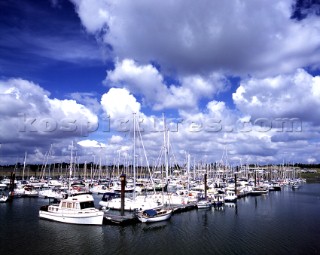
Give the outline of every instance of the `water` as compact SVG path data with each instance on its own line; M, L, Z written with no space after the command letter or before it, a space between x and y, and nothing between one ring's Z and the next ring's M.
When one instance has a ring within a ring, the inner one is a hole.
M320 184L305 184L298 190L294 191L287 187L280 192L272 192L265 196L243 198L238 201L236 207L225 207L220 210L194 210L173 215L169 221L150 224L142 223L126 226L107 225L99 226L87 226L71 225L43 220L38 218L38 208L47 203L47 199L35 198L24 198L16 199L12 203L0 204L0 254L114 254L178 254L186 255L191 254L281 254L320 254ZM96 205L98 205L99 197L97 197Z

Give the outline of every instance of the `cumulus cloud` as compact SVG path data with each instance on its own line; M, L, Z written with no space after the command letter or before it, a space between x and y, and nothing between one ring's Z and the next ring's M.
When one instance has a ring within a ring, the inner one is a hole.
M74 92L69 95L71 99L73 99L79 103L83 105L87 108L91 110L92 112L97 114L101 111L101 107L100 103L97 99L97 94L95 93L84 93Z
M252 78L242 81L238 89L233 95L234 102L239 110L243 113L252 116L254 119L267 117L272 119L279 118L297 118L303 121L308 121L314 123L319 123L320 105L320 77L311 75L302 69L297 69L294 73L274 76L262 79Z
M111 88L108 92L103 95L101 99L101 104L103 109L108 116L112 119L117 119L132 116L133 113L139 113L140 111L141 106L139 102L138 103L136 99L128 90L119 88Z
M78 144L83 147L88 147L101 148L106 147L106 145L97 141L93 140L82 140L77 143Z
M50 93L35 83L26 80L18 79L0 80L0 115L1 119L0 134L0 141L5 144L3 147L7 152L14 148L18 151L25 150L34 150L35 147L40 146L49 147L50 143L57 142L65 138L72 138L76 136L84 136L88 134L89 129L96 127L98 120L97 116L84 106L79 104L73 100L62 100L50 98Z
M112 0L85 0L77 1L73 0L80 18L88 32L98 34L103 38L104 42L111 45L115 55L121 59L130 58L146 63L154 60L167 70L188 74L209 73L215 70L222 70L229 73L241 75L253 74L266 75L272 75L284 72L289 72L298 67L317 64L320 56L320 20L311 14L299 21L292 19L292 0L271 1L267 0L256 1L252 0L233 0L227 1L211 0L196 2L191 0L185 1L155 1L141 0L133 2L129 0L116 1Z
M119 144L123 141L123 137L122 137L118 135L112 135L112 137L110 139L110 143Z
M145 65L141 65L130 59L124 59L122 62L116 62L115 69L107 72L107 77L104 82L107 86L124 87L133 93L142 96L144 102L155 110L160 110L168 108L189 109L197 107L198 103L201 99L210 97L228 88L229 84L228 80L222 75L218 73L211 73L205 77L198 75L183 76L178 80L180 84L166 84L164 77L155 67L150 64Z

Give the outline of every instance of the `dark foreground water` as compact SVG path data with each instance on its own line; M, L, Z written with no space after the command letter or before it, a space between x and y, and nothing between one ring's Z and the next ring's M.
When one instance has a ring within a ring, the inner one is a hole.
M150 224L138 223L134 225L124 226L105 225L101 226L89 226L71 225L38 219L38 210L40 206L46 204L48 200L37 198L24 198L16 199L12 203L0 204L0 255L17 254L115 254L140 254L153 255L180 254L184 255L191 254L269 254L320 254L320 184L305 184L298 190L294 191L286 187L280 192L273 192L265 196L243 198L238 201L236 207L225 207L220 210L195 210L173 215L170 221ZM97 206L99 197L97 197Z

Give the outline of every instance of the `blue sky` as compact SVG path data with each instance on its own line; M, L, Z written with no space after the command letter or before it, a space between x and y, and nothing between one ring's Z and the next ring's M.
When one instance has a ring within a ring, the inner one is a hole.
M0 160L0 164L22 162L26 151L30 163L70 161L70 143L76 144L77 160L82 162L100 158L105 163L113 163L119 159L123 162L132 160L132 125L133 111L139 117L143 143L150 163L157 159L163 147L162 114L165 114L170 132L171 158L181 164L185 163L186 155L190 154L194 162L220 162L224 151L228 151L229 162L235 165L240 163L254 163L269 164L287 162L319 163L320 85L319 69L320 49L320 9L317 1L278 0L204 1L200 3L192 1L67 0L21 1L0 1L0 120ZM46 156L51 146L50 157ZM142 149L141 141L136 145ZM144 154L140 151L141 162Z

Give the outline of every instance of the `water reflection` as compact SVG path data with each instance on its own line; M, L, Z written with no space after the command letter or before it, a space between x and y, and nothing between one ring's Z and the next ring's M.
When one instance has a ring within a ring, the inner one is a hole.
M142 226L142 230L145 231L158 231L163 229L169 225L167 224L171 224L170 223L169 221L161 221L163 222L158 222L147 224L148 223L143 223Z
M320 221L316 221L320 208L320 185L307 185L295 192L289 189L278 192L273 192L266 196L248 197L240 199L235 203L213 208L206 210L193 210L174 215L169 221L147 224L139 223L127 226L110 225L96 226L83 226L66 224L38 219L38 208L45 203L43 199L18 199L9 204L0 204L0 239L4 245L0 246L0 254L76 254L184 254L261 254L315 254L320 250L319 237Z
M39 240L45 242L50 239L49 247L55 247L55 252L51 254L56 254L59 252L64 253L67 249L72 249L72 253L77 254L91 254L91 253L103 251L104 247L103 237L104 235L103 226L72 225L39 219ZM48 255L48 251L43 250L43 245L39 245L36 250L41 250Z

